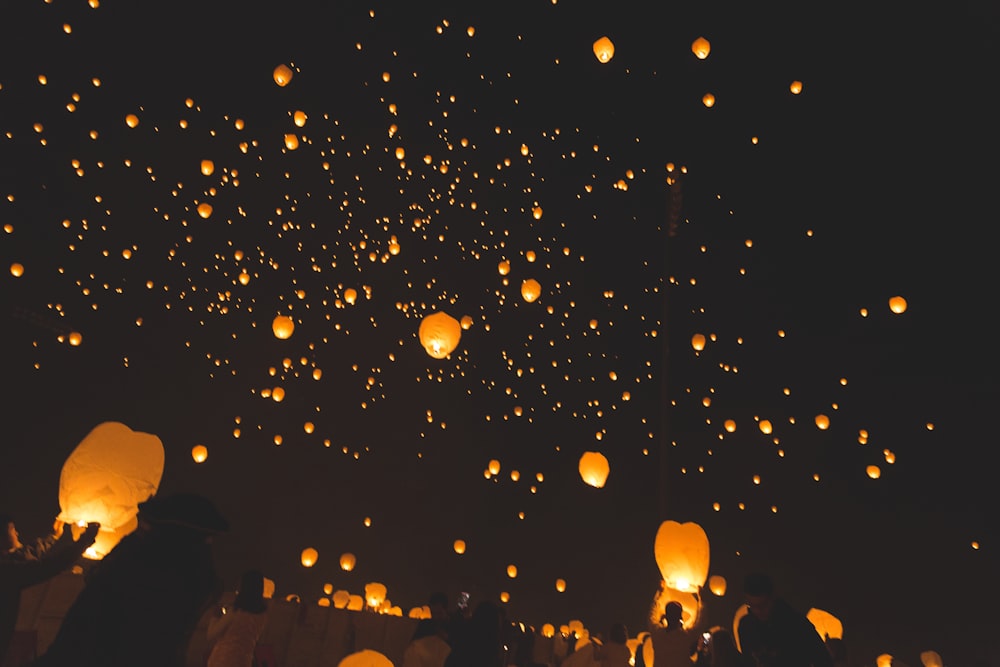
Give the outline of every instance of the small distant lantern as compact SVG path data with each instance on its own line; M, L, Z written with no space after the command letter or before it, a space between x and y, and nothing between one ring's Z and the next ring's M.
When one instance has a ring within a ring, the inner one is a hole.
M724 422L724 428L726 432L731 433L735 432L736 428L736 424L735 420L729 419Z
M702 102L705 107L709 108L713 107L716 101L715 95L711 93L707 93L702 97Z
M272 320L272 332L276 338L284 340L290 338L294 331L295 325L291 317L279 315Z
M866 469L866 473L869 478L874 479L878 479L881 475L881 469L876 465L869 465Z
M606 63L610 61L614 55L615 49L613 42L606 36L603 36L593 43L593 51L598 60L602 63Z
M356 303L357 295L357 290L353 288L347 288L344 292L344 299L347 304L353 305Z
M710 53L711 47L709 40L703 37L699 37L691 44L691 49L695 56L700 60L706 59Z
M192 456L193 460L197 463L202 463L207 459L208 453L208 449L203 445L197 445L192 448Z
M675 521L664 521L657 531L654 544L654 555L667 588L682 592L697 593L707 580L710 555L709 541L705 532L701 526L693 522L679 523Z
M709 578L708 582L709 590L715 595L720 597L725 595L727 588L727 581L722 575L714 575Z
M691 342L692 348L696 351L702 351L706 344L706 338L702 333L697 333L692 336Z
M543 210L541 206L535 206L532 211L533 218L536 220L540 220L543 214Z
M24 266L21 264L16 262L11 264L10 268L10 272L12 276L17 277L21 277L24 273Z
M354 554L349 552L346 552L341 555L340 560L340 566L343 571L352 571L356 564L356 558Z
M128 114L125 118L126 125L130 128L135 128L139 123L139 118L134 114Z
M293 72L286 64L280 64L273 70L273 79L278 86L283 87L287 85L291 80L293 76Z
M761 432L769 436L773 431L773 427L772 423L768 420L761 420L758 425Z
M502 593L501 591L499 598L502 603L508 603L510 599L510 595L508 591L503 591Z
M789 87L791 93L798 96L802 91L803 85L801 81L797 80L792 81Z
M318 551L313 548L306 548L301 552L300 561L303 566L308 568L314 566L318 558Z
M197 211L200 217L204 219L208 219L211 215L213 211L213 207L207 201L202 203L197 206Z
M464 315L460 320L460 325L463 330L468 330L472 327L473 323L473 318L468 315Z
M461 337L461 326L460 322L441 310L424 317L418 329L418 338L428 355L436 359L445 359L457 346Z
M513 564L509 564L506 569L507 576L512 579L517 577L518 571L517 567Z
M540 634L546 638L553 638L555 634L555 628L553 624L549 623L545 623L541 628Z
M461 555L466 552L466 544L464 540L458 539L453 542L453 548L455 553Z
M206 159L201 161L200 169L202 174L206 176L211 176L214 172L215 166L213 160Z
M299 140L296 134L292 133L286 133L284 136L284 143L287 150L296 150L299 146Z
M509 274L511 267L509 260L503 260L498 263L498 273L501 275L505 275Z
M346 609L352 595L347 590L338 590L333 593L332 598L334 608L339 609Z
M602 488L605 484L610 472L609 462L605 456L599 452L588 451L581 456L578 467L580 476L585 483L596 488Z
M528 279L522 282L521 290L522 298L527 302L531 303L538 299L541 293L541 285L536 279Z
M386 599L387 591L386 586L378 582L372 582L365 585L365 600L369 607L374 609L378 609Z
M555 582L555 587L557 591L561 593L566 591L566 582L563 578L558 578Z
M491 459L488 464L488 469L491 475L496 475L500 473L501 467L500 461L496 459Z
M901 314L907 310L907 302L905 298L901 296L894 296L888 300L890 309L893 313Z

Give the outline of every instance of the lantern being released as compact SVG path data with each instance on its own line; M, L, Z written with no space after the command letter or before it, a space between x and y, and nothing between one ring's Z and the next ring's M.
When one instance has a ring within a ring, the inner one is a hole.
M418 337L427 354L436 359L444 359L456 348L460 340L462 328L460 322L443 311L439 311L424 317L418 329Z
M68 524L101 523L101 529L96 542L84 555L99 560L114 547L118 541L137 526L138 505L157 493L164 466L164 450L160 439L154 435L134 431L124 424L116 422L104 422L93 429L74 449L63 465L59 485L59 502L61 510L58 519Z
M710 552L709 542L704 530L697 523L687 522L682 524L675 521L664 521L659 528L655 537L654 552L655 558L667 587L676 591L697 593L704 584L708 575Z

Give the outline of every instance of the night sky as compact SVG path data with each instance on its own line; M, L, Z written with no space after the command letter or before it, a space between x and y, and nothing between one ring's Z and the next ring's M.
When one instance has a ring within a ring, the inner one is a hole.
M160 491L194 491L211 496L233 525L216 543L219 569L230 587L248 567L259 567L287 593L314 604L326 582L355 594L376 580L405 614L435 590L493 600L508 592L507 615L537 626L579 619L593 634L620 620L639 633L660 581L652 543L661 521L697 522L711 541L711 572L729 580L726 596L706 595L703 625L730 625L747 571L766 569L794 607L825 609L841 619L852 664L873 666L880 653L912 666L933 649L950 665L996 664L1000 558L992 461L998 398L995 312L996 80L1000 15L990 3L973 1L943 6L752 4L534 1L494 4L446 2L236 3L21 0L4 4L0 30L0 307L5 355L1 505L16 515L22 536L42 535L57 513L60 465L99 422L118 421L162 439L166 460ZM433 359L416 339L421 317L437 310L471 321L449 359ZM601 451L611 463L605 488L584 485L576 466L585 451ZM606 34L616 45L612 60L599 63L591 44ZM279 314L296 321L291 338L276 339L270 323ZM542 286L536 302L522 300L521 283L532 278ZM301 567L298 554L309 546L320 552L314 568ZM690 48L699 35L712 43L703 61ZM284 87L272 75L282 63L294 72ZM353 572L338 568L342 552L357 554ZM889 310L894 295L906 298L905 313ZM208 447L207 461L192 460L195 445ZM709 339L700 353L690 343L698 332Z

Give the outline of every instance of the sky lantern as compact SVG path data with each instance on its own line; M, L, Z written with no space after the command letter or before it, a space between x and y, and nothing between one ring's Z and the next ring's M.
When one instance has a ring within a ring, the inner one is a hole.
M70 346L79 346L82 342L82 335L78 332L73 331L69 334L67 339Z
M356 558L354 554L349 552L346 552L341 555L340 560L340 566L343 571L352 571L356 564Z
M200 203L197 208L197 211L200 217L204 219L208 219L211 215L213 211L212 205L206 202Z
M291 150L297 150L299 146L299 140L297 135L293 133L286 133L284 136L284 142L286 149Z
M891 667L893 660L893 656L890 654L880 654L876 659L876 663L877 667Z
M496 459L491 459L488 464L488 468L489 472L493 475L499 474L501 467L500 461Z
M344 292L344 299L347 304L353 305L356 303L357 295L357 290L353 288L347 288Z
M275 581L264 576L263 581L263 597L266 599L272 599L275 591Z
M707 93L702 97L702 102L705 107L709 108L713 107L716 101L715 95L711 93Z
M802 92L803 85L801 81L797 80L792 81L789 87L791 93L797 95Z
M509 260L503 260L498 263L498 273L501 275L505 275L509 274L511 268Z
M761 420L758 425L761 432L767 435L771 434L773 431L773 427L772 423L768 420Z
M308 118L306 113L300 110L296 110L293 115L293 120L294 124L298 127L304 127Z
M363 610L365 601L361 595L351 594L349 597L346 609L354 611L359 611Z
M709 589L715 596L724 596L727 588L727 582L724 576L718 575L712 575L708 581Z
M134 114L128 114L125 118L126 125L130 128L135 128L139 123L139 118Z
M541 635L546 638L553 638L555 634L555 628L553 624L550 623L546 623L542 625L540 632Z
M812 623L821 638L825 640L830 639L843 639L843 629L842 622L835 616L829 612L821 609L814 608L810 608L806 615L808 620Z
M901 296L894 296L889 299L889 306L892 313L901 314L907 310L907 302L905 298Z
M164 451L162 443L156 435L134 431L120 422L103 422L93 429L74 449L63 464L59 482L59 504L61 509L58 519L67 524L101 523L101 528L95 542L84 555L92 559L101 559L127 534L137 527L138 504L156 494L162 475L164 464Z
M543 210L541 206L535 206L532 211L533 218L536 220L540 220L543 214Z
M815 424L818 429L823 430L827 430L830 425L830 420L828 416L823 414L820 414L815 416Z
M881 475L881 469L876 465L869 465L866 469L866 473L869 478L874 479L878 479Z
M378 582L372 582L365 585L365 600L370 608L378 609L385 600L387 594L387 590L385 585Z
M512 579L517 577L518 571L517 567L513 564L509 564L506 569L507 576Z
M566 591L566 581L561 578L557 578L555 584L556 591L561 593Z
M735 432L736 428L736 424L735 420L729 419L724 422L724 428L727 432L731 433Z
M703 37L699 37L691 44L691 49L695 56L700 60L706 59L710 53L711 47L709 40Z
M614 55L615 49L613 42L606 36L603 36L593 43L593 51L598 60L602 63L606 63L610 61Z
M580 476L586 484L596 488L602 488L605 484L608 477L610 469L608 460L602 453L598 452L588 451L581 456L578 467Z
M191 452L193 460L197 463L202 463L207 459L208 453L208 449L203 445L197 445L193 447Z
M463 555L466 551L466 544L464 540L458 539L453 542L453 548L456 554Z
M280 64L273 70L273 79L278 86L283 87L287 85L291 80L293 76L293 71L286 64Z
M314 566L318 558L318 551L315 549L310 547L305 549L301 552L300 561L303 566L308 568Z
M696 593L704 584L708 576L710 550L708 538L701 526L693 522L680 523L669 519L661 524L656 534L654 546L655 558L667 587L678 591Z
M206 159L201 161L200 166L201 173L206 176L211 176L214 172L215 166L213 160Z
M473 323L473 318L468 315L464 315L460 320L460 325L463 330L468 330L472 327Z
M521 291L522 298L527 302L531 303L538 299L541 293L541 285L536 279L528 279L522 282Z
M291 317L279 315L272 320L272 332L276 338L284 340L290 338L294 331L295 325Z
M337 667L393 667L392 661L380 652L370 649L362 649L362 650L349 654L337 663Z
M919 656L924 667L943 667L943 662L940 654L934 651L923 651Z
M21 277L24 272L24 266L21 264L16 262L11 264L10 268L10 272L12 276L17 277Z
M418 335L421 344L429 356L436 359L445 359L457 346L461 337L461 326L458 320L442 311L438 311L424 317L419 326Z
M691 342L692 348L696 351L701 351L704 349L706 342L706 338L702 333L697 333L692 336Z
M332 598L334 608L339 609L345 609L350 600L351 594L345 590L338 590L333 593Z

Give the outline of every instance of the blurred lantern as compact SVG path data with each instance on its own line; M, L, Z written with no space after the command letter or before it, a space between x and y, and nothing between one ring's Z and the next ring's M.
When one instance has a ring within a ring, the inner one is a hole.
M773 429L772 423L768 420L761 420L759 423L759 428L761 432L768 435L772 433Z
M73 331L69 334L67 338L68 342L70 346L79 346L82 342L82 335L78 332Z
M510 595L508 591L504 591L500 593L499 598L502 603L508 603L510 599Z
M534 219L539 220L541 219L543 214L543 210L541 206L537 206L533 208L532 213ZM533 261L533 259L529 258L529 261Z
M943 662L941 657L936 651L925 651L920 654L921 661L924 667L943 667Z
M301 553L300 562L305 567L312 567L317 562L318 556L318 551L313 548L306 548Z
M707 58L710 53L711 46L709 41L703 37L699 37L692 43L691 48L693 53L698 59L703 60Z
M825 641L828 639L843 639L843 629L842 622L832 614L824 610L815 608L811 608L807 613L807 618L812 624L821 638Z
M818 429L823 430L828 430L830 423L829 417L822 414L820 414L815 417L815 424Z
M512 564L509 564L506 569L507 576L512 579L517 577L518 570L516 566Z
M593 43L593 51L598 60L602 63L608 63L614 55L615 49L613 42L606 36L604 36Z
M333 585L330 583L325 583L323 587L323 591L325 595L331 595L333 592Z
M895 296L889 299L889 307L893 313L900 314L906 311L907 307L907 300L901 296Z
M283 87L287 85L291 80L293 76L293 72L286 64L280 64L273 70L273 79L278 86Z
M206 176L212 175L214 172L214 161L206 159L201 161L200 169L202 174Z
M872 479L877 479L881 476L881 472L880 468L876 465L869 465L866 469L867 475Z
M272 599L275 591L275 582L271 579L264 577L263 582L263 592L262 594L265 599Z
M503 260L498 263L498 273L501 275L505 275L509 274L510 270L510 262L507 260Z
M556 590L561 593L566 591L566 582L563 578L556 579L555 586Z
M408 618L415 619L424 619L423 613L423 609L420 607L412 607L408 613Z
M129 114L125 116L125 121L128 127L135 128L139 123L139 118L134 114Z
M663 585L656 598L655 613L657 619L662 618L666 605L670 602L676 602L682 606L681 622L683 627L689 629L696 625L700 617L702 602L699 594L695 592L680 591Z
M21 277L24 272L24 268L22 264L16 262L11 264L10 268L10 272L12 276L17 277Z
M702 102L704 106L709 108L714 106L716 100L714 95L711 93L707 93L702 97Z
M679 523L675 521L665 521L660 525L655 538L654 555L667 588L685 592L697 593L704 584L708 575L710 552L708 537L701 526L693 522Z
M102 524L96 542L84 555L93 559L103 558L118 541L137 526L138 504L148 499L156 493L163 473L164 453L162 442L154 435L135 431L120 422L104 422L95 427L76 447L63 464L59 482L59 502L61 510L58 519L69 525L96 522Z
M293 321L289 316L277 315L272 322L272 331L275 337L282 340L290 338L294 331L295 326Z
M791 93L797 95L801 93L803 85L801 81L797 80L792 81L789 87Z
M466 544L464 540L459 539L454 541L453 548L455 553L461 555L465 553L466 549Z
M383 654L371 649L363 649L346 656L337 663L337 667L393 667L392 661Z
M727 588L727 581L722 575L714 575L709 578L708 583L710 591L717 596L724 596Z
M364 598L360 595L353 594L349 596L348 603L346 607L348 610L357 611L361 611L364 607Z
M365 600L370 608L378 609L385 600L387 594L387 590L385 585L378 582L372 582L365 585Z
M541 285L536 279L527 279L522 282L521 291L522 298L527 302L533 302L538 299L541 293Z
M731 433L736 430L736 422L731 419L724 421L724 427L727 432Z
M317 600L317 605L323 607L327 607L331 606L331 600L326 597L322 597Z
M340 560L340 566L343 571L352 571L356 564L356 558L354 554L349 552L346 552L341 555Z
M703 334L697 333L692 336L691 343L693 349L697 351L701 351L704 349L706 342L706 338Z
M197 208L197 212L201 218L206 219L210 217L213 211L213 207L206 202L200 203Z
M353 288L347 288L344 292L344 299L347 304L353 305L356 303L357 295L357 290Z
M460 322L441 310L424 317L418 329L418 338L428 355L436 359L445 359L457 346L461 337L461 327Z
M208 454L208 449L203 445L197 445L192 448L192 457L195 462L200 463L204 462L207 458Z
M555 627L550 623L545 623L541 628L540 634L546 638L550 638L554 637L555 633Z
M351 596L349 592L345 590L338 590L333 593L332 598L335 609L343 609L347 608L348 603L350 600Z
M499 460L495 459L491 459L488 464L488 468L489 472L493 475L499 474L501 467Z
M880 654L876 659L876 663L877 667L891 667L893 660L893 656L889 654Z
M286 149L291 150L296 150L299 146L299 141L298 136L293 133L286 133L284 136L284 142Z
M468 315L464 315L460 320L460 325L463 330L469 330L473 323L473 318Z
M602 488L605 484L610 472L608 459L599 452L587 451L581 456L578 467L580 476L586 484L596 488Z

